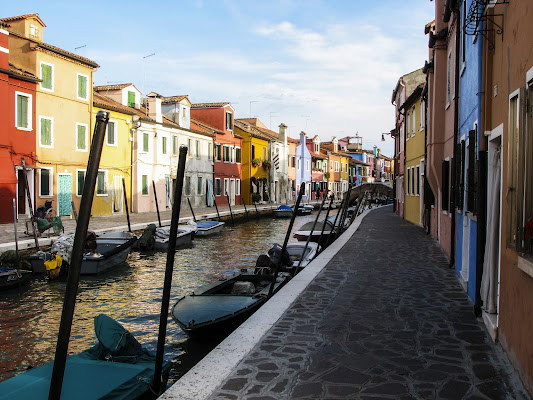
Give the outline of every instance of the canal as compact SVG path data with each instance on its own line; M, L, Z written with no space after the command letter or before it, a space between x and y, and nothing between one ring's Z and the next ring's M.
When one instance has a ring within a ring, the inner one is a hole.
M69 354L79 353L96 343L92 319L102 312L117 320L127 329L147 348L155 353L157 340L160 306L167 253L159 252L144 253L131 252L125 264L99 276L81 277L69 350ZM50 281L43 276L36 276L29 285L0 295L0 382L33 367L53 360L65 288L65 280ZM196 238L190 247L176 251L170 305L174 304L178 298L205 284L210 283L224 276L225 271L242 268L253 268L259 255L267 252L273 243L283 243L290 219L260 218L238 223L235 227L228 223L221 234L205 238ZM169 316L165 354L166 359L174 361L169 384L177 380L219 343L189 341L184 333ZM314 219L314 215L297 217L293 231L303 224Z

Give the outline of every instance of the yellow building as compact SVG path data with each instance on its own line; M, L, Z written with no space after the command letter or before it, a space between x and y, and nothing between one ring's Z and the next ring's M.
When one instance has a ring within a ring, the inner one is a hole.
M340 181L341 183L341 192L344 192L348 190L349 179L350 175L349 170L349 161L351 157L347 155L343 155L340 157L341 167Z
M234 132L242 137L242 198L245 204L253 204L254 202L267 201L269 196L265 196L265 190L268 194L269 161L269 142L273 139L262 131L248 121L237 119L234 124Z
M94 91L93 96L93 115L91 119L93 123L91 130L94 130L94 122L98 111L102 110L110 113L109 121L103 145L97 182L97 193L93 201L92 215L109 215L117 213L126 213L124 191L125 187L129 210L132 210L131 196L132 174L132 142L131 138L132 118L133 113L132 109ZM78 170L76 177L78 189L84 177L85 170Z
M37 85L36 102L36 157L37 161L36 184L36 207L43 204L46 200L53 201L53 206L61 216L67 216L72 214L71 201L78 210L81 197L77 189L77 171L86 168L92 136L91 127L92 94L93 72L98 68L98 64L88 59L43 42L44 23L36 13L1 19L9 25L10 39L9 44L10 62L17 67L32 73L40 78L41 82Z
M404 218L422 227L422 217L424 208L423 203L423 185L425 142L425 107L421 96L423 85L420 85L407 99L402 107L405 111L405 129L406 135L405 158L405 184L404 188L405 200Z

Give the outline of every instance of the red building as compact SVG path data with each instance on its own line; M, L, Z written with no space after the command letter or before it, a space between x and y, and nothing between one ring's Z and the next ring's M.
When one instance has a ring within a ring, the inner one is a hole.
M25 216L30 216L30 201L34 206L34 176L36 143L35 126L35 117L36 85L39 80L34 75L20 69L9 63L9 32L5 29L9 26L0 22L0 163L0 223L8 223L13 222L13 199L16 199L17 214ZM25 174L22 165L23 158L27 168Z
M228 205L228 198L231 205L242 204L241 197L242 161L242 138L234 133L234 118L235 112L232 106L227 101L222 103L204 103L191 105L191 119L206 124L212 128L216 136L214 140L214 188L215 200L217 205Z

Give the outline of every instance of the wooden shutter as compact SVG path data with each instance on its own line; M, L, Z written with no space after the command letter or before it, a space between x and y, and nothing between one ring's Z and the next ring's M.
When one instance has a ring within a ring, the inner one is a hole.
M78 149L84 149L86 148L85 131L85 126L81 125L78 125L77 130L77 139Z
M77 174L77 195L81 196L83 192L84 182L85 176L85 172L83 171L78 171Z
M475 215L477 210L476 209L477 187L477 134L476 130L470 130L469 133L469 146L468 148L469 152L468 175L468 191L467 210L471 212Z
M107 126L107 140L108 144L113 145L115 144L115 124L110 122Z
M448 210L449 208L449 166L450 162L448 160L444 160L442 163L442 210Z
M41 122L40 130L41 136L41 145L48 146L52 145L51 144L51 123L50 119L42 118L40 122Z
M28 128L28 97L21 95L17 95L17 108L18 112L17 117L17 126L21 128Z
M128 91L128 106L131 107L135 107L135 93L130 91Z
M85 76L79 75L78 76L78 97L83 98L83 99L87 98L87 79Z
M48 89L52 89L52 70L51 66L43 64L41 66L42 83L41 84L43 88Z
M147 133L144 133L143 136L143 150L144 152L148 152L149 150L148 140L149 138Z

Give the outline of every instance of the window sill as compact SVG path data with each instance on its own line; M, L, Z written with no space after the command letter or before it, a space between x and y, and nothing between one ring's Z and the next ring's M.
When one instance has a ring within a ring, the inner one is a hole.
M86 149L76 149L76 151L81 152L88 152L88 150Z
M16 126L17 131L18 130L25 131L32 131L33 129L31 127L29 128L20 127Z
M533 258L530 256L519 256L518 259L518 268L531 277L533 277Z
M39 194L39 198L47 199L52 198L54 198L54 195L43 195Z
M106 194L96 194L97 197L107 197L108 196L107 192Z

